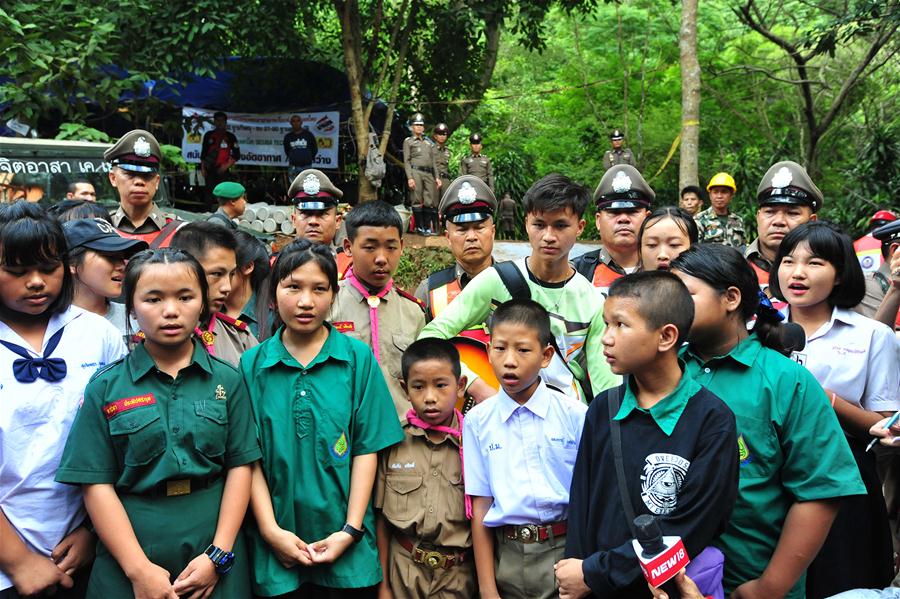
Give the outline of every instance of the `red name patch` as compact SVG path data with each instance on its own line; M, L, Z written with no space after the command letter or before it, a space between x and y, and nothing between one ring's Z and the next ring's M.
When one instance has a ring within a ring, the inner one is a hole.
M340 332L344 333L349 332L355 331L355 326L354 322L350 321L343 321L339 322L333 322L332 326Z
M108 420L120 413L136 408L155 404L156 400L153 394L147 394L128 398L124 398L104 405L102 409L107 419Z

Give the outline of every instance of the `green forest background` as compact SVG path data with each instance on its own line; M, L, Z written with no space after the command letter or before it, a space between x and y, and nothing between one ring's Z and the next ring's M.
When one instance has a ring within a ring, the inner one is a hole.
M518 200L532 182L550 172L562 172L594 189L602 174L602 158L611 128L621 128L642 172L657 193L657 205L677 204L679 151L668 158L681 129L681 85L679 47L682 3L666 0L536 0L282 0L237 2L206 0L185 3L156 0L132 0L113 6L91 0L63 0L53 3L13 0L0 7L0 47L7 48L1 60L0 97L7 114L33 123L49 112L63 113L70 137L91 124L89 105L115 111L121 93L150 78L175 80L190 73L208 74L226 56L296 57L323 62L349 73L348 48L361 53L361 92L388 99L403 119L420 109L432 123L443 119L452 125L453 169L466 152L468 133L478 131L485 137L484 152L493 159L498 194L508 191ZM755 190L768 165L789 158L805 164L826 197L821 216L841 223L856 235L876 210L900 206L900 67L899 0L699 0L697 54L701 69L699 176L701 187L719 170L733 174L739 187L732 205L753 229ZM806 62L805 80L787 51L748 25L748 15L768 24L772 34L789 41ZM149 101L128 106L135 123L154 122L158 128L178 130L180 122L156 122L161 108ZM810 113L820 123L827 120L814 156L808 155ZM127 79L105 76L103 66L114 63L129 70ZM806 82L809 95L805 104L801 82ZM591 217L587 237L594 235Z

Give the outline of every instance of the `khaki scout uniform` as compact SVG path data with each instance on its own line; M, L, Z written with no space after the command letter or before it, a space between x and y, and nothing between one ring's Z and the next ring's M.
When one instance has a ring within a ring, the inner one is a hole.
M438 171L433 143L423 136L422 137L410 136L404 140L403 145L404 167L407 179L414 179L416 188L410 191L410 200L414 208L437 208L439 198L435 183L435 175Z
M402 375L401 368L401 358L404 351L418 336L425 323L423 308L415 297L393 286L380 300L377 307L379 335L379 345L380 367L392 397L399 419L403 419L410 405L399 381ZM355 338L372 347L372 331L368 298L343 279L339 284L339 289L327 319L339 331Z
M729 211L725 218L724 226L712 206L697 214L694 218L699 230L699 242L704 243L713 243L725 245L741 250L746 244L746 238L743 221L737 214Z
M77 484L109 484L115 487L138 541L151 562L169 571L173 580L191 560L203 553L215 535L227 469L255 462L261 457L248 395L239 373L230 365L210 356L195 342L191 363L174 378L157 370L155 362L141 344L132 353L95 374L87 386L83 404L76 417L56 476L58 482ZM103 543L99 545L87 592L88 597L132 597L132 584ZM235 560L233 569L218 580L212 598L250 597L249 564L241 532L234 543Z
M248 323L221 313L216 313L209 326L204 329L198 329L197 333L203 345L210 354L233 365L237 366L244 351L259 344L257 339L250 330Z
M392 533L389 552L389 581L395 599L440 598L469 598L475 596L476 579L473 556L470 524L466 516L465 499L460 456L460 439L445 433L437 443L429 439L425 431L404 421L404 441L380 453L373 503L387 521ZM449 427L458 429L460 425L455 414ZM413 547L411 553L404 545Z
M459 174L460 176L468 174L473 175L478 177L487 184L489 188L493 191L494 185L491 162L489 158L480 153L476 155L472 154L468 155L461 161Z

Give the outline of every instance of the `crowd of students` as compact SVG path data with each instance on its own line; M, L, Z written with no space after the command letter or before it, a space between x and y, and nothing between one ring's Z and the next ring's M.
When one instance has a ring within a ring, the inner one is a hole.
M259 240L210 221L186 224L175 232L167 249L148 249L144 240L122 238L103 218L58 219L27 201L0 207L0 599L34 596L166 598L337 597L630 598L674 593L647 588L632 544L634 516L653 515L666 535L681 536L692 562L677 584L683 596L824 598L849 589L887 587L894 573L893 548L879 473L867 445L873 433L887 446L900 431L885 420L900 408L900 342L889 327L851 311L863 298L866 283L848 236L834 225L814 221L796 227L782 238L767 284L781 311L761 289L756 271L739 251L723 245L699 244L695 220L680 208L661 207L635 223L641 264L624 276L584 278L569 261L589 203L626 210L636 201L649 206L654 193L632 167L613 167L594 193L563 175L547 175L532 186L521 200L532 253L525 259L494 265L477 276L428 324L419 302L392 282L404 249L402 220L383 202L362 203L347 214L343 252L353 265L339 270L332 246L297 238L271 260ZM481 325L489 328L488 355L496 387L465 365L450 339ZM484 211L487 185L451 183L463 209ZM806 347L791 353L785 322L801 326ZM466 395L476 404L463 415Z

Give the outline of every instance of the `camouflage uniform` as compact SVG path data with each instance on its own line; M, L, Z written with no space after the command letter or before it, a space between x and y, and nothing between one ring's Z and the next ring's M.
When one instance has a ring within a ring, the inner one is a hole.
M741 249L746 245L746 239L743 220L735 213L731 212L727 214L725 226L723 227L712 206L695 215L695 220L699 230L699 242L715 243Z

